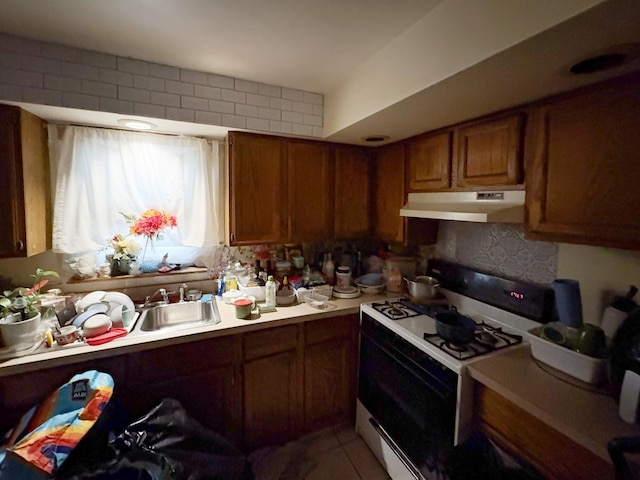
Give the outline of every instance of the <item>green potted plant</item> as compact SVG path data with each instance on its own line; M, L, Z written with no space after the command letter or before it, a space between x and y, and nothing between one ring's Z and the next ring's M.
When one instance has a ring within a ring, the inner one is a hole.
M0 343L5 347L31 346L35 343L41 324L41 315L37 305L40 298L40 291L49 281L43 277L59 277L58 272L38 268L33 276L36 282L31 288L21 287L5 291L0 296Z

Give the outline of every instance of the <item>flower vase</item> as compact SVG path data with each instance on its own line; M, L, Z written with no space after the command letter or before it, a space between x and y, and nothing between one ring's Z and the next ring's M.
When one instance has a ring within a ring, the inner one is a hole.
M150 261L145 263L146 254L148 246L151 245L151 250L154 251L153 243L153 239L151 237L147 237L145 243L143 250L142 257L140 264L143 273L149 273L157 271L157 265Z
M118 262L118 269L121 275L128 275L131 261L132 260L128 258L126 259L119 259Z

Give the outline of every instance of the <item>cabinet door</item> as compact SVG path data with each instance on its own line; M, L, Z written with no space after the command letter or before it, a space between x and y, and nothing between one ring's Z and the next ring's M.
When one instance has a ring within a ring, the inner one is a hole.
M501 447L511 454L528 462L538 469L546 478L561 480L585 480L614 478L614 470L612 465L530 414L492 390L480 385L476 385L475 400L476 414L485 432ZM559 445L562 451L559 455Z
M370 232L370 169L372 162L368 148L360 147L337 146L335 150L335 187L334 191L335 205L335 238L339 239L362 238L368 236Z
M374 169L374 194L373 229L376 236L381 240L391 242L404 242L405 219L398 214L406 200L405 185L405 147L403 143L397 143L377 148L377 156Z
M284 217L286 210L286 140L278 137L232 132L228 136L229 148L229 157L230 245L237 245L263 243L274 243L286 240L286 225Z
M243 345L243 430L244 436L243 443L245 447L251 448L282 443L297 437L300 433L301 403L301 373L298 346L298 325L289 325L281 327L270 328L244 334L242 339Z
M50 247L51 218L49 168L46 132L44 122L39 118L16 107L0 106L0 161L3 171L0 177L0 208L3 213L3 227L0 233L0 257L24 257L42 253Z
M640 136L638 130L640 115L640 82L636 76L635 82L628 81L560 100L539 109L534 113L533 142L527 152L527 232L530 237L545 240L640 249L640 196L638 189L640 182Z
M458 187L515 185L522 182L522 151L524 116L519 114L503 118L462 127L457 130L457 173L456 178Z
M243 427L245 447L252 448L283 443L297 437L299 433L299 369L297 357L297 351L294 349L252 360L244 363L243 369L244 389L244 418Z
M333 185L334 164L330 148L326 143L296 140L290 140L288 150L288 241L304 242L328 240L333 238L333 214L334 210Z
M305 327L304 386L304 431L310 432L339 423L353 420L355 409L357 357L358 357L357 340L358 315L308 322Z
M240 440L241 423L240 396L240 382L238 373L240 342L236 335L175 345L134 353L126 357L128 378L127 395L123 402L133 416L139 416L147 412L166 397L174 398L181 402L189 414L208 428L223 435L235 442Z
M409 191L436 191L450 188L451 164L451 136L450 131L436 135L418 137L409 141L408 148Z

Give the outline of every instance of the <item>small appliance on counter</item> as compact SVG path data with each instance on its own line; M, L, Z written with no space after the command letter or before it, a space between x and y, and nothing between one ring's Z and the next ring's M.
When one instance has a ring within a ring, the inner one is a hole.
M610 352L610 379L614 397L618 400L620 417L627 423L639 423L640 415L640 307L636 307L625 319L615 333Z

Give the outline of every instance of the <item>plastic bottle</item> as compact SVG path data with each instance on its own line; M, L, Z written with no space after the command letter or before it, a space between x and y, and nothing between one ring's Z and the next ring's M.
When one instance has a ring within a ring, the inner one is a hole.
M327 282L332 285L334 281L334 273L335 267L334 263L332 259L332 254L328 252L327 256L327 260L324 262L323 267L323 273L325 274Z
M236 290L238 290L237 278L234 272L234 270L230 265L225 272L225 291Z
M269 275L265 286L266 290L265 292L266 296L265 303L267 307L275 307L276 303L276 284L272 275Z

